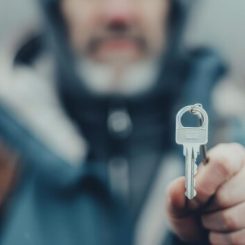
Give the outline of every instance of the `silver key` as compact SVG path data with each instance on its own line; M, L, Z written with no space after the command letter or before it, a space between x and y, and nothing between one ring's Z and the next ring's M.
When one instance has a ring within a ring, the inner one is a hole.
M176 143L182 145L183 145L183 153L185 157L185 169L186 183L185 181L186 192L185 194L188 199L192 199L196 196L195 183L195 176L197 171L197 167L196 160L200 152L200 146L204 147L208 141L208 116L206 112L200 104L194 104L196 105L187 106L179 111L176 117ZM203 125L196 127L184 127L181 121L183 116L187 112L191 113L197 116L201 121Z

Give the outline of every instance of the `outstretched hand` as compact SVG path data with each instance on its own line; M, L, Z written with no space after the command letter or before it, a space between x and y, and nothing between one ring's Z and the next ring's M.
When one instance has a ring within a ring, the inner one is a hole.
M187 242L199 242L208 239L211 244L237 244L245 244L245 151L242 145L234 143L219 145L209 151L208 155L209 161L208 165L201 164L196 175L196 186L197 196L192 200L186 202L185 195L185 181L184 177L179 178L171 183L168 189L167 208L168 217L173 231L183 240Z

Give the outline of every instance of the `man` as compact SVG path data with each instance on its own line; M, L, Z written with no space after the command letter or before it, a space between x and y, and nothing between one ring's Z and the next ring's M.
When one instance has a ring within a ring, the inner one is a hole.
M119 0L88 1L84 0L63 0L61 1L43 1L49 32L53 43L56 83L52 85L52 98L48 113L42 113L46 119L52 114L57 116L53 126L45 138L50 142L56 141L50 135L61 125L66 130L59 130L54 135L63 135L61 138L67 147L59 146L55 148L64 153L69 145L82 145L75 132L79 131L88 147L85 158L89 165L100 165L105 172L111 190L128 209L131 223L130 229L135 243L142 244L179 243L164 235L166 228L166 217L164 216L163 197L167 185L174 176L179 175L170 168L176 161L165 158L176 149L173 140L174 116L180 106L192 103L201 102L206 108L210 108L210 90L225 70L214 53L204 50L197 50L189 52L182 49L180 43L182 27L185 17L185 5L180 1L143 0L139 1ZM222 145L209 152L209 165L201 166L196 180L197 198L186 207L184 203L184 189L183 178L175 180L168 189L167 198L167 214L173 230L179 238L186 242L200 242L208 239L215 244L243 242L243 219L236 219L235 214L242 208L243 202L241 192L243 165L244 158L243 147L235 145ZM49 244L51 240L64 244L70 235L79 233L79 229L72 231L68 224L64 237L56 234L50 237L50 227L45 230L43 226L35 224L38 233L49 234L44 244ZM29 63L30 46L26 46L16 57L16 62ZM19 220L13 210L10 229L4 240L8 244ZM32 119L39 117L26 108L22 114L40 129L45 123ZM34 231L30 229L34 213L32 209L27 228L31 237ZM232 187L234 191L234 198L224 201L222 197L228 194ZM108 225L104 227L107 232L114 226ZM15 108L21 109L21 104L19 99ZM62 178L67 179L66 171L62 171ZM52 110L55 106L66 110ZM37 103L30 102L36 98L28 101L35 107ZM48 186L57 185L53 180ZM39 44L35 38L31 44ZM41 176L46 176L48 167L44 172ZM49 210L49 201L44 206ZM45 132L41 130L40 136L44 136ZM53 163L45 158L43 162ZM52 217L52 212L48 212L48 217ZM127 216L126 209L122 214ZM28 156L28 150L23 150ZM60 183L60 178L54 180ZM61 211L58 216L63 217ZM90 233L86 233L91 240ZM10 98L5 94L5 98ZM41 202L41 197L37 200ZM21 212L16 212L21 216Z

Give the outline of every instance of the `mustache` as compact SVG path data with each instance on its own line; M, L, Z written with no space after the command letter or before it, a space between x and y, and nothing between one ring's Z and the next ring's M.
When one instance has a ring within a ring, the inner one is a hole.
M146 39L141 35L135 32L126 30L127 31L123 30L124 31L106 31L102 33L93 35L92 36L88 42L87 44L87 48L86 49L88 53L92 53L96 52L103 43L107 41L116 40L128 40L135 43L141 51L146 52L148 49L148 47Z

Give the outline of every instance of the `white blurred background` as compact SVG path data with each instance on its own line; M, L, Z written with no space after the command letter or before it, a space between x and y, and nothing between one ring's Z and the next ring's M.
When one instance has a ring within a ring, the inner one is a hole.
M245 81L245 0L194 0L198 2L192 12L191 19L187 36L188 43L193 44L203 44L218 48L226 59L231 63L232 69L232 74L235 80Z
M195 0L196 2L192 12L186 38L188 45L202 44L218 48L224 57L230 62L232 69L232 76L238 81L245 81L245 22L245 0ZM36 1L32 0L0 0L0 44L3 49L4 47L4 43L9 42L9 37L13 38L19 35L23 30L31 28L38 25L40 17L35 5Z

